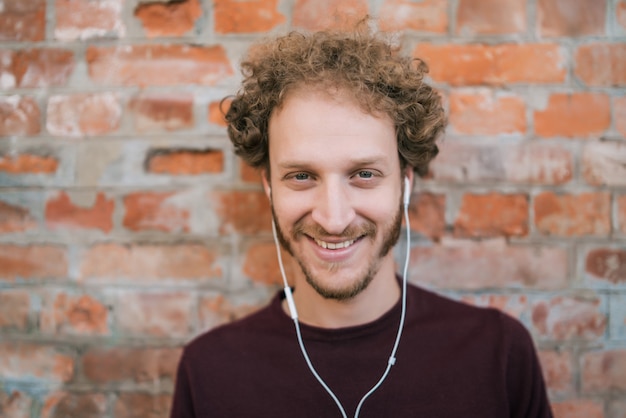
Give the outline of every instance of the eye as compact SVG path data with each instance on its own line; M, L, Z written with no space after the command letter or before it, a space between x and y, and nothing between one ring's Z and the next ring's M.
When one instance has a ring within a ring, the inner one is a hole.
M309 175L306 173L297 173L292 177L296 180L301 181L307 180L309 179Z
M359 178L365 179L369 179L373 177L374 175L375 174L371 171L366 170L362 170L357 173L357 174Z

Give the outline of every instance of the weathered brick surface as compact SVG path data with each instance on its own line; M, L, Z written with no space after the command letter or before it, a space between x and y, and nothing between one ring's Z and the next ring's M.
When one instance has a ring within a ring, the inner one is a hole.
M314 30L331 27L332 28L348 28L352 26L365 15L370 11L366 0L349 0L338 2L331 0L295 0L292 25L296 27L310 30Z
M379 13L381 29L398 31L403 30L412 30L424 32L445 33L449 25L447 11L447 2L443 0L427 0L419 2L415 2L408 0L385 0L382 5Z
M193 296L188 293L144 293L128 292L118 295L115 307L119 332L129 336L171 338L184 338L189 336L194 326L193 313L195 309Z
M1 59L0 64L0 73L2 77L0 86L4 88L32 88L64 86L73 72L75 65L74 54L69 50L61 48L34 48L21 50L0 50Z
M47 119L46 128L50 134L62 136L101 135L115 131L119 126L121 115L121 106L115 94L111 93L64 96L52 96L49 100L47 110Z
M0 200L0 234L7 233L22 232L36 227L37 223L27 207L17 206Z
M113 200L106 197L104 193L99 193L94 196L90 193L76 193L71 196L64 192L60 192L49 196L45 208L46 226L51 229L98 229L104 232L110 232L113 226L112 219L115 204Z
M623 86L626 82L626 45L622 43L609 44L599 43L593 43L580 46L576 51L575 58L575 75L584 83L591 86Z
M593 142L586 145L582 152L582 171L584 179L591 185L597 185L622 186L626 185L626 143L620 142Z
M525 104L521 98L509 95L498 95L486 90L475 93L468 93L456 91L451 93L449 97L449 120L451 132L474 135L487 135L521 133L526 133L526 123Z
M587 0L538 0L538 27L539 33L543 36L570 36L593 35L604 35L605 27L606 3L601 1Z
M141 3L134 9L134 14L142 23L148 37L171 36L178 36L186 34L193 29L196 22L202 14L202 10L201 5L198 0L185 0L178 2L159 2Z
M536 134L542 137L554 137L559 136L570 137L587 137L600 135L609 128L611 119L609 97L603 94L587 93L579 93L575 94L557 94L551 95L546 108L534 111L535 129Z
M617 211L617 215L618 229L621 233L626 234L626 194L616 197Z
M597 248L590 251L586 254L585 265L585 271L589 274L596 278L607 281L611 283L626 283L626 250L613 248Z
M465 194L463 198L460 209L454 224L454 232L456 236L465 237L512 236L523 236L528 234L528 198L524 195L509 195L493 194L481 195Z
M590 352L585 354L581 357L581 374L582 390L588 393L609 392L613 390L626 391L626 350L606 350Z
M275 245L272 241L271 243L257 243L252 245L247 249L242 269L244 274L255 282L270 285L283 283L277 258ZM285 270L285 273L288 278L292 276L293 267L290 261L289 255L283 250L281 253Z
M130 101L129 108L132 112L134 120L135 129L140 132L148 132L173 131L193 127L194 123L193 106L193 96L189 94L162 94L158 95L154 94L148 95L143 94Z
M444 234L446 226L445 215L445 196L431 193L420 193L412 197L409 208L409 220L411 230L417 233L433 239L438 239Z
M19 135L33 135L40 132L40 110L36 101L30 97L8 96L6 97L0 97L0 136Z
M45 33L45 28L46 0L33 0L29 1L17 0L4 0L2 9L0 11L0 41L40 41L44 39Z
M122 17L122 9L124 4L124 0L107 0L103 1L77 0L55 0L56 24L54 31L55 38L63 41L82 40L93 38L99 38L107 36L123 36L125 32L125 27Z
M605 418L603 405L600 401L581 399L579 400L557 401L552 404L555 418Z
M47 156L41 156L33 154L21 154L16 156L8 155L0 156L0 172L15 174L37 174L41 173L48 174L52 174L58 169L59 163L55 158Z
M278 0L248 1L243 3L235 0L214 0L214 19L215 29L217 33L225 34L232 33L253 33L269 31L286 21L285 15L278 10Z
M41 331L47 334L92 335L106 335L110 333L110 328L108 324L109 314L107 307L104 303L93 296L86 294L76 294L68 292L50 292L44 296L39 322Z
M2 268L0 271L0 281L6 280L13 281L17 279L29 280L30 279L60 279L66 276L68 271L67 252L62 246L42 245L23 246L7 244L0 244L0 264Z
M224 166L224 156L223 151L214 149L152 149L147 157L145 165L148 172L157 174L180 175L194 175L212 173L218 173L222 171Z
M220 232L225 234L235 232L245 234L253 234L265 231L271 231L271 212L269 200L264 192L260 191L248 192L240 191L225 192L217 191L212 193L210 198L216 206L216 210L221 220ZM254 213L254 216L246 216L247 213Z
M6 418L31 418L30 412L33 401L31 397L20 391L14 390L15 391L8 392L0 391L0 409Z
M470 0L460 0L457 12L456 32L468 36L479 34L508 34L521 33L526 30L526 18L527 10L526 1L522 0L482 0L478 2Z
M172 192L155 192L151 193L140 192L127 195L124 198L125 214L123 221L123 226L134 231L147 230L158 230L168 232L189 231L190 214L189 210L180 204L177 200L177 195Z
M46 398L41 411L41 417L46 418L69 417L78 416L86 418L103 418L107 416L107 397L105 394L93 393L78 393L56 392L51 394Z
M34 379L39 382L44 383L57 383L68 382L73 378L75 366L75 361L70 355L63 353L60 349L50 345L39 345L28 343L24 343L0 342L0 369L3 373L3 377L17 380L24 379Z
M137 418L141 417L160 418L167 418L169 415L169 411L171 404L171 396L168 394L158 394L154 395L145 393L120 393L115 402L113 410L116 418Z
M599 299L590 300L564 296L560 296L547 300L543 300L534 304L532 308L532 318L533 330L543 338L560 340L577 339L597 339L604 334L606 327L606 314L602 312Z
M545 381L551 395L562 394L568 394L572 392L574 388L573 362L571 353L567 352L545 351L539 351L538 354L542 369Z
M31 306L31 301L29 293L24 290L19 290L14 290L0 291L0 331L5 330L25 331L29 324L29 313Z
M603 236L608 234L611 230L610 209L611 196L607 193L582 193L578 195L560 195L550 192L544 192L534 198L534 211L536 228L542 233L547 235L576 236L590 235Z

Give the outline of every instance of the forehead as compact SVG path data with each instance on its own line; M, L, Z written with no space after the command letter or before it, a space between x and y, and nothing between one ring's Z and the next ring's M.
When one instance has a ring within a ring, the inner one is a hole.
M387 164L399 163L394 123L387 114L373 115L365 112L356 102L340 92L336 94L306 90L290 93L269 120L269 140L270 162L271 167L297 162L320 163L326 160L335 164L348 160L384 159Z

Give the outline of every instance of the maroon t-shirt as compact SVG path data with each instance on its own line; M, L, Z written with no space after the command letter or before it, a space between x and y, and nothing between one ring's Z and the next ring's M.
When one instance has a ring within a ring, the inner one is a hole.
M453 417L457 418L552 417L545 387L533 343L526 329L516 320L494 309L473 307L409 285L407 296L407 317L395 364L383 384L364 403L359 416L363 418L400 417ZM186 346L179 365L171 418L208 417L289 417L341 417L338 407L308 369L297 342L293 321L280 307L282 295L277 295L267 307L244 319L215 329L197 338ZM401 309L399 303L374 322L354 327L327 330L301 324L302 335L313 365L341 402L349 417L353 416L359 401L381 377L386 366L396 335Z

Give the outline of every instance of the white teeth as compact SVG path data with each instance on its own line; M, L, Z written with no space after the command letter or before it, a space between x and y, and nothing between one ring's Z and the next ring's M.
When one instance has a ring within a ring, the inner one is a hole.
M315 242L321 247L325 249L336 249L345 248L351 245L356 241L354 240L350 240L338 243L329 243L321 240L315 239Z

